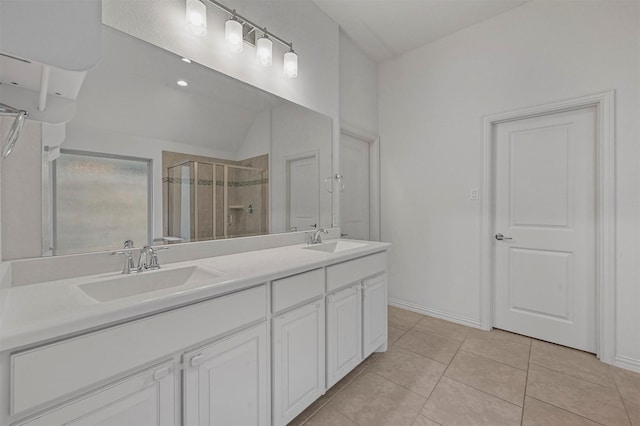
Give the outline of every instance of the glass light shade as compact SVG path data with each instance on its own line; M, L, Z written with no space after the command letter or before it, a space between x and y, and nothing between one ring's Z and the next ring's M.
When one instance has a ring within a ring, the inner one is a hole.
M292 51L284 53L284 58L283 71L284 75L289 78L293 78L297 77L298 73L298 58L297 54Z
M259 64L263 66L268 67L272 65L272 41L266 37L262 37L257 40L256 47L256 59Z
M206 16L206 5L199 0L186 0L186 18L187 24L190 29L195 35L202 36L206 35L207 31Z
M241 23L233 19L228 19L225 24L225 38L226 44L229 50L235 53L242 52L243 48L243 27Z

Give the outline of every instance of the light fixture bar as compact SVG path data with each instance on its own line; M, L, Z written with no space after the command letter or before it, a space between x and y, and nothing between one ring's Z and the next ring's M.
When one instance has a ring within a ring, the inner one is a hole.
M216 6L220 9L239 20L244 24L247 24L252 27L254 31L257 30L267 35L274 40L285 46L291 50L293 50L293 43L288 42L262 27L261 27L250 20L239 14L236 11L215 0L205 0L208 2Z

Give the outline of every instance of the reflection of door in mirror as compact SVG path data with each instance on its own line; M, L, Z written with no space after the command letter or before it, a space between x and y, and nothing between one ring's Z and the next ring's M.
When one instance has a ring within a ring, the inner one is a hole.
M340 186L340 207L341 229L343 236L354 239L365 240L370 240L370 142L341 132L339 158L340 166L339 170L344 180L344 187Z
M197 241L244 236L261 235L268 233L267 172L266 168L249 167L253 164L268 166L268 154L239 162L246 165L227 164L233 161L191 156L184 154L164 152L165 176L163 180L166 184L167 203L166 228L168 237L178 237L187 241ZM183 159L187 157L198 158L198 161L189 160L170 166L172 160Z
M286 161L287 173L287 194L288 202L287 221L288 219L287 227L291 230L303 231L317 228L319 221L318 215L319 211L318 163L317 155L303 155L299 157L290 158Z

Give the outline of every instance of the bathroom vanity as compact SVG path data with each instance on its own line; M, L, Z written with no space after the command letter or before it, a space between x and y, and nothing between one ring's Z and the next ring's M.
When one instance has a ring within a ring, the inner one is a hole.
M294 245L168 264L159 270L124 276L116 272L13 287L0 291L1 324L0 331L0 425L102 424L111 425L285 425L373 352L387 350L387 313L386 243L334 240L318 245Z

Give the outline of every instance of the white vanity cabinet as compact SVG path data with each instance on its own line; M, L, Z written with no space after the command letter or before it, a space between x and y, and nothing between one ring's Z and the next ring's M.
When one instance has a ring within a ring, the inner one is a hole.
M267 286L263 284L255 287L58 342L11 354L11 395L10 412L15 420L11 424L35 411L48 409L27 424L53 426L71 423L77 418L77 424L124 425L146 426L175 424L173 413L183 411L176 402L182 388L173 382L183 367L189 392L196 383L197 403L190 398L185 413L196 418L192 424L247 424L265 425L267 416ZM177 359L188 349L208 341L213 342L195 353L188 352L185 364L153 369L144 374L133 376L129 372L140 371L168 358ZM237 417L239 421L201 423L198 417L204 410L214 410L217 419L218 413L226 419ZM206 377L217 382L212 393L197 384ZM252 417L256 422L247 423L243 420ZM253 397L239 394L252 393ZM251 404L256 404L248 414ZM0 416L0 424L5 424Z
M326 299L327 313L327 388L332 386L359 364L362 360L362 317L361 284L357 283L336 293L328 295Z
M183 407L186 426L210 425L221 426L237 425L248 426L268 426L268 400L267 325L263 323L247 330L235 334L230 337L187 353L183 357L184 367Z
M274 426L285 425L299 414L316 399L324 393L325 387L325 311L323 302L325 274L323 269L316 269L311 271L272 281L272 360L273 365L272 376L272 409Z
M377 349L384 345L384 349L386 350L387 335L388 331L387 322L387 278L386 273L372 278L364 280L362 285L363 305L363 358L367 357Z
M172 363L167 363L130 376L112 385L54 409L34 418L15 424L20 426L84 425L82 426L105 425L130 426L164 426L177 425L175 392L176 382L176 376L172 369Z
M342 378L364 359L377 350L386 350L387 332L387 301L386 252L367 256L327 267L327 290L334 292L327 295L327 386L330 387Z

